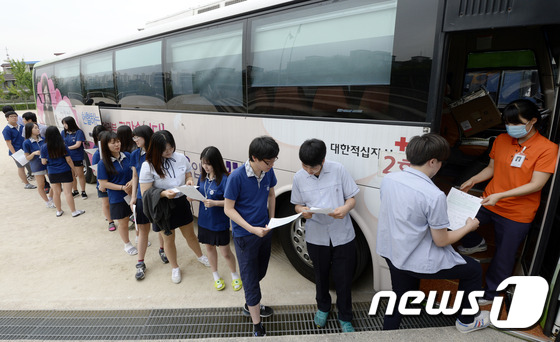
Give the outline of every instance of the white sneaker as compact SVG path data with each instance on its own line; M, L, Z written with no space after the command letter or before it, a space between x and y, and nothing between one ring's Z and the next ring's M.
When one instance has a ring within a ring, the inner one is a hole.
M457 250L460 254L465 255L469 255L478 252L482 252L487 250L487 245L484 239L482 239L482 241L477 245L473 247L467 248L460 245L457 248Z
M491 300L484 298L479 298L478 297L477 302L479 306L484 306L489 305L493 303L493 299Z
M210 267L210 264L208 258L204 255L200 256L202 257L197 258L199 262L203 264L204 266L209 267Z
M485 328L490 325L490 321L489 317L490 311L480 311L480 313L475 317L473 322L469 324L465 324L461 322L457 318L456 323L456 329L463 333L467 333Z
M52 200L48 200L50 201L46 202L46 207L49 208L55 208L55 205Z
M129 243L124 245L124 251L128 254L132 256L138 254L138 249L131 244Z
M177 284L181 282L182 278L181 277L181 273L180 268L173 268L172 271L172 276L171 278L173 283Z

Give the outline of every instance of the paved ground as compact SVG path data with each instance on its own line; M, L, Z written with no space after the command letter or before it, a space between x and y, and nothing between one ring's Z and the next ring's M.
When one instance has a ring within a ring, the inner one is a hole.
M0 250L0 310L86 310L227 307L238 307L244 303L243 292L234 292L230 287L218 293L214 288L210 270L199 263L182 238L177 240L179 260L183 273L183 281L178 285L171 282L171 266L162 264L157 253L158 240L154 232L149 236L153 246L149 247L146 259L148 269L145 281L134 280L136 257L128 256L123 250L123 245L117 233L107 231L107 224L102 216L94 185L87 184L88 200L76 199L76 208L86 210L86 214L73 219L63 198L64 215L59 218L55 217L55 209L47 209L35 190L25 190L17 175L14 162L7 154L7 148L3 142L0 146L0 199L3 203L0 233L3 238ZM275 245L267 276L261 283L263 290L263 302L269 305L314 304L314 285L296 272L288 262L279 246ZM383 341L406 340L507 340L512 338L493 330L464 335L451 328L427 329L389 333L384 332L332 335L317 335L301 338L310 341L370 340L374 339ZM367 273L354 288L354 301L368 302L372 299L371 273ZM228 285L230 281L226 265L221 260L219 266ZM272 340L283 341L290 337L277 337ZM129 233L133 240L134 231Z

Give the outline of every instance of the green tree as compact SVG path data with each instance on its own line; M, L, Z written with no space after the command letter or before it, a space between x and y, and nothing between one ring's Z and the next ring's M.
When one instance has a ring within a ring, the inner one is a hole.
M3 72L0 72L0 99L5 100L7 97L4 88L5 79L4 74Z
M26 104L28 109L27 101L33 93L33 89L32 74L28 69L26 64L23 59L20 61L12 59L9 60L12 72L14 76L15 80L15 84L10 86L8 89L9 93L14 95L22 99Z

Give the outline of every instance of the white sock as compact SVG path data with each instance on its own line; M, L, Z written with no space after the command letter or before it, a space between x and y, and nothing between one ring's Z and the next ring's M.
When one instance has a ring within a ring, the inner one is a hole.
M217 271L212 273L213 275L214 281L216 281L220 279L220 276L218 272Z
M238 273L237 272L233 272L231 273L232 279L233 280L240 279L240 277Z
M131 242L127 243L124 245L125 250L129 249L130 248L134 246L131 244Z

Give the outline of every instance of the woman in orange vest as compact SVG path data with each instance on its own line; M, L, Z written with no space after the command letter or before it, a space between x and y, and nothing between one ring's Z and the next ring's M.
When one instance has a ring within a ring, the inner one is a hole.
M507 134L501 134L496 138L490 153L490 161L487 167L461 185L461 190L468 191L476 184L491 179L483 194L482 206L477 215L481 225L492 222L494 226L496 251L486 275L485 298L479 300L479 305L489 305L497 294L496 289L501 282L513 273L516 252L527 235L540 203L541 190L554 172L558 153L558 145L544 137L537 131L541 119L538 107L526 98L512 102L504 108L503 117L506 126ZM475 232L466 235L458 249L459 253L467 255L488 249L485 240Z

